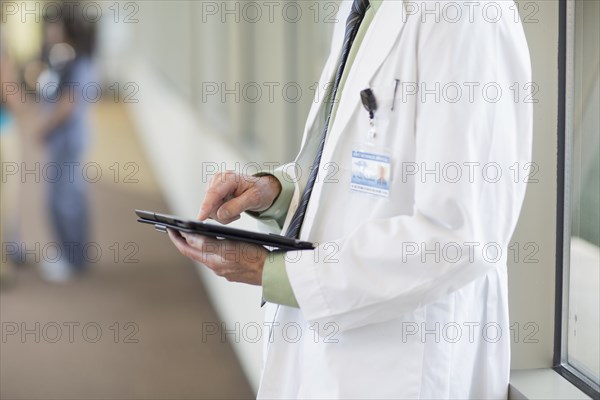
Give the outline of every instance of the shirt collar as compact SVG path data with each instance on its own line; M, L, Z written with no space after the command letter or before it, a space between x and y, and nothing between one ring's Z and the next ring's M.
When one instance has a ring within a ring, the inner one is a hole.
M374 12L377 12L383 1L384 0L370 0L370 4L372 7Z

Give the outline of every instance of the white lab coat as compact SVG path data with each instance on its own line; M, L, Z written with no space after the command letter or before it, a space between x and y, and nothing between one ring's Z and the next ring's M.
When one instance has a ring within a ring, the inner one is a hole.
M510 344L507 293L507 247L522 207L531 152L532 134L531 73L529 53L521 23L516 21L513 1L494 2L483 11L488 2L482 1L471 11L464 5L459 21L448 4L461 5L465 2L416 2L384 0L368 30L350 72L322 157L320 173L305 218L300 238L322 243L316 252L288 253L286 267L300 309L270 304L266 305L266 322L273 329L266 344L259 398L506 398L509 378ZM392 157L391 193L387 198L351 190L352 151L364 145L369 127L368 112L361 106L359 91L371 87L379 103L377 148ZM297 162L303 171L299 181L305 182L320 135L324 109L319 102L311 109ZM319 85L324 88L335 70L350 2L344 2L340 9L331 52ZM409 94L416 83L431 92L424 98ZM301 185L297 185L286 224L298 203ZM423 12L424 3L429 11L439 7L438 15ZM461 98L457 100L456 84L464 89ZM401 81L394 97L395 79ZM439 82L439 100L434 97ZM501 18L495 21L499 7Z

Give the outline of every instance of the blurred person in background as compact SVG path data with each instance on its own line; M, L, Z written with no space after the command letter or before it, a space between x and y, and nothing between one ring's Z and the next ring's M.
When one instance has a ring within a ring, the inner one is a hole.
M14 68L6 52L4 44L0 41L0 83L9 82L13 79L14 73ZM0 85L0 134L4 133L4 130L11 120L9 108L12 108L8 101L14 101L13 97L4 96L4 85Z
M18 104L14 104L16 100L14 97L5 95L5 84L11 83L16 81L16 70L6 50L5 44L0 36L0 135L6 132L11 124L12 120L11 111L18 107ZM0 265L0 284L4 285L9 282L13 282L13 272L11 264L3 262ZM0 153L0 160L4 159Z
M95 27L78 8L67 7L62 2L59 7L48 8L49 12L43 15L43 41L40 58L25 65L23 76L24 83L19 85L20 91L11 95L16 106L15 118L24 142L26 147L28 139L41 143L46 154L44 167L53 172L46 178L51 229L57 246L57 254L49 260L42 260L39 268L43 278L52 282L65 282L74 274L86 270L86 260L82 251L89 238L89 218L86 183L82 175L83 159L90 140L91 130L89 119L89 107L91 103L88 92L94 90L93 54L95 42ZM25 262L25 257L16 255L13 259L17 264ZM11 232L14 238L19 238L19 232Z
M53 162L61 167L61 176L49 182L49 194L50 216L54 233L61 247L62 255L56 262L45 262L41 264L42 275L49 281L65 281L75 272L83 272L86 266L83 248L88 241L89 233L89 218L85 182L81 173L82 160L90 139L91 129L89 119L90 100L86 98L85 88L93 81L93 68L92 59L95 41L95 25L85 19L82 13L74 12L63 6L59 15L44 15L44 42L41 58L46 67L37 79L42 92L41 116L31 133L43 141L48 152L48 163ZM68 165L75 165L74 173L69 172Z

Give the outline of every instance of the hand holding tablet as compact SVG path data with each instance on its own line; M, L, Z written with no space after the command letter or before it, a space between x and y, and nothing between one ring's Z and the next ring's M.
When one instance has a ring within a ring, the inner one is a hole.
M269 208L281 192L281 183L273 176L246 176L228 172L216 174L210 183L197 220L193 220L149 211L136 210L139 222L152 225L159 231L168 232L172 242L183 255L206 266L218 275L232 281L256 285L262 285L262 273L269 252L282 252L294 250L312 250L317 246L312 243L278 235L261 233L228 227L203 221L210 218L222 224L227 224L240 218L241 213L247 211L261 212Z

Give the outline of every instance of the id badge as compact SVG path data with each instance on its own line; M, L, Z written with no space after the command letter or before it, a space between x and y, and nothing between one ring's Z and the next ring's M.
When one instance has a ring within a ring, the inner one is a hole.
M364 142L355 144L352 151L352 170L350 187L352 191L360 192L382 197L389 197L390 193L392 174L392 156L383 148L382 137L387 132L393 105L393 101L398 82L397 80L394 89L394 95L388 100L387 93L389 88L377 89L365 89L360 93L363 106L367 110L369 118L369 129L363 134Z
M387 154L376 151L376 149L369 146L360 146L359 148L352 151L352 171L350 188L354 191L389 198L391 184L392 158Z

